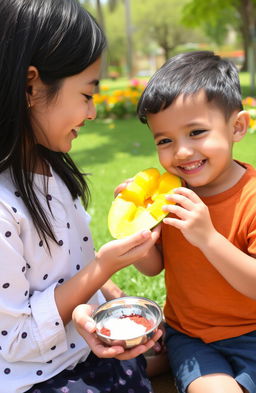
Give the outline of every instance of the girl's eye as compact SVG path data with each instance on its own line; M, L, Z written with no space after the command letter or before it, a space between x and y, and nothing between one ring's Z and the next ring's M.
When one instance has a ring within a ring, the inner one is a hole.
M165 139L161 139L158 143L157 141L157 145L161 145L169 143L173 142L172 141L172 140L168 138L163 138Z
M201 135L201 134L206 132L208 130L202 129L200 130L194 130L190 132L190 136L196 136Z
M93 99L93 96L85 94L82 94L88 101Z

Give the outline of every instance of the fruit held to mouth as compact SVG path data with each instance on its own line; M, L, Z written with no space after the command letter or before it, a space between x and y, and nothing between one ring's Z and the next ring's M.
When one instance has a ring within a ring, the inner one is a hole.
M112 203L108 216L108 227L113 238L120 239L142 230L146 229L150 229L154 227L166 217L169 213L163 211L162 206L173 203L173 202L166 200L166 195L171 193L173 189L181 186L181 182L180 178L167 172L166 172L161 175L157 168L151 168L138 172L135 176L132 182L128 184L126 188L120 193L117 196Z

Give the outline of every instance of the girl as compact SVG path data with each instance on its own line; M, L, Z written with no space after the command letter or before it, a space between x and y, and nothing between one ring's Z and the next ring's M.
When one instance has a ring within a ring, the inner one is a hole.
M153 391L145 373L145 359L140 354L151 348L161 335L160 330L148 344L124 351L121 347L108 348L99 343L93 335L86 334L87 340L98 357L93 354L72 323L72 312L81 303L91 304L85 310L84 321L94 305L106 301L99 289L103 286L103 294L111 298L109 285L105 284L113 273L143 257L157 240L158 233L146 231L121 241L113 241L103 246L95 257L88 225L89 219L80 202L80 197L87 207L89 193L86 181L67 153L71 148L72 140L78 136L79 130L86 120L93 119L96 115L92 97L99 78L101 54L105 46L104 34L91 15L82 8L76 0L0 0L0 134L0 246L1 250L0 307L0 380L2 393L43 392L148 392Z

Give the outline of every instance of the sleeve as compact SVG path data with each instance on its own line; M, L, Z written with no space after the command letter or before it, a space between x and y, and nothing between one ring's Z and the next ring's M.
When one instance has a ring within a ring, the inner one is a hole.
M67 345L66 332L56 306L54 295L54 290L57 283L50 286L46 289L41 291L33 291L27 278L28 272L28 267L23 256L23 245L19 231L19 224L13 216L9 209L0 204L0 267L1 271L0 280L0 335L1 355L7 362L16 362L21 360L25 362L46 362L50 361L57 356L67 350Z
M256 258L256 213L253 217L251 222L249 228L247 236L248 244L248 253L252 256Z

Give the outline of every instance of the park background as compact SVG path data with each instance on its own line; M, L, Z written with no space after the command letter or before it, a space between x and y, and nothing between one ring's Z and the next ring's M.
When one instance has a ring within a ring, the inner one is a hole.
M79 1L93 14L105 30L108 41L108 48L103 58L102 80L94 99L98 114L97 120L85 123L73 145L71 155L82 171L91 174L87 177L92 196L88 211L91 216L91 227L96 250L112 239L108 229L107 218L113 197L113 189L125 179L148 167L156 167L162 172L157 156L152 136L147 126L140 123L136 116L136 107L139 97L151 75L171 56L181 52L195 50L211 50L234 61L239 70L244 106L251 114L250 128L245 138L234 146L234 156L238 159L256 165L255 145L256 135L256 107L255 92L256 0L97 0L83 0ZM134 267L130 266L115 274L112 278L128 295L135 295L148 297L163 305L165 297L164 280L163 272L155 277L146 277L139 273Z

